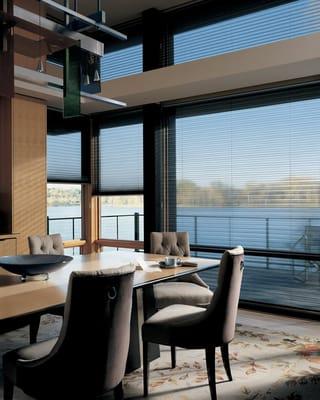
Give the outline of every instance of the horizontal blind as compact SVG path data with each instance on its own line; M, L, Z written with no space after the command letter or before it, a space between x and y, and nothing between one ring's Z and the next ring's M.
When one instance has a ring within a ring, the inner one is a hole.
M143 56L142 35L128 32L128 40L123 42L119 41L105 44L105 54L101 60L101 78L102 82L109 80L127 76L143 72Z
M47 166L48 182L72 182L77 183L86 181L86 179L83 175L82 168L82 157L81 132L60 132L58 133L49 131L47 138Z
M174 63L177 64L250 48L314 33L320 32L320 0L295 0L293 1L275 2L268 2L269 6L261 9L255 8L249 8L245 10L245 1L240 10L231 12L227 7L223 10L208 9L208 13L188 20L183 23L174 23Z
M118 123L112 124L101 127L98 139L98 151L97 155L98 167L98 178L97 189L100 194L136 194L143 193L143 127L142 120L138 121L126 122L124 120Z
M205 245L222 246L234 246L241 243L245 247L274 250L291 250L312 253L320 252L320 240L313 236L320 235L320 112L319 86L308 88L289 90L220 101L203 105L186 106L176 109L176 125L171 134L175 139L175 152L168 157L175 163L176 173L169 185L175 192L177 208L172 218L176 218L177 230L186 230L190 232L191 242Z

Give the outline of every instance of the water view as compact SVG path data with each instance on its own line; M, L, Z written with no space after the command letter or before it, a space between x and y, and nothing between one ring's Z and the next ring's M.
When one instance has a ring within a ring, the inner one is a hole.
M279 208L238 208L178 207L177 212L177 230L189 231L191 243L197 244L231 246L241 244L246 247L257 248L266 248L302 251L319 251L320 248L305 248L309 245L314 247L314 243L308 244L304 237L307 226L320 227L320 217L319 208L293 208L289 209ZM134 240L135 226L134 214L139 213L139 239L143 241L143 209L138 207L114 207L106 204L102 206L101 237L105 238L116 239ZM74 238L81 238L81 213L80 206L52 206L47 208L50 221L50 232L60 232L65 240L73 238L73 223L74 225Z

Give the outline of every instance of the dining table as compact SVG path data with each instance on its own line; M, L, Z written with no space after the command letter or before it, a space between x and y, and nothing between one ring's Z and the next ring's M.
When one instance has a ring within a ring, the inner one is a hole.
M155 302L153 294L153 285L210 269L219 267L220 260L194 257L181 257L181 264L170 268L161 268L159 262L164 262L165 256L131 251L106 251L84 255L75 255L69 263L59 270L51 273L48 280L32 280L22 281L21 276L10 273L0 267L0 333L6 332L20 326L23 321L30 321L30 318L48 313L56 307L60 307L65 304L68 287L69 278L72 271L93 271L118 267L133 263L137 266L134 275L134 290L131 326L130 346L127 367L127 371L131 371L140 367L141 363L141 339L140 328L144 320L156 311ZM159 356L159 349L154 345L149 357L153 359Z

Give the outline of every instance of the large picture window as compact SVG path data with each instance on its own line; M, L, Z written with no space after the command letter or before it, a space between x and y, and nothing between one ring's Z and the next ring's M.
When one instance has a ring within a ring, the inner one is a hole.
M318 296L320 272L320 263L316 261L284 259L276 258L279 251L310 253L320 253L320 108L319 87L287 90L220 101L199 105L186 106L176 109L176 123L171 135L175 138L175 157L171 156L176 172L169 184L177 204L171 215L171 226L175 226L177 231L189 231L192 245L200 245L230 248L240 244L246 249L258 249L268 253L261 257L246 256L246 270L241 299L315 310L319 310ZM209 272L206 277L212 286L216 286L215 275Z
M176 127L176 174L177 220L179 229L186 229L193 232L192 242L210 245L233 246L239 243L251 248L289 250L294 247L303 251L310 251L303 241L297 242L309 225L320 227L319 209L320 205L320 98L313 98L313 91L307 89L298 93L289 92L275 93L197 107L185 108L177 110ZM320 252L320 246L312 251Z
M278 41L288 39L319 32L320 28L320 2L316 0L293 0L295 1L252 2L243 2L242 6L232 7L228 5L222 7L210 5L207 10L199 15L189 12L184 21L177 17L174 21L179 21L174 30L174 63L177 64L245 49L272 43Z

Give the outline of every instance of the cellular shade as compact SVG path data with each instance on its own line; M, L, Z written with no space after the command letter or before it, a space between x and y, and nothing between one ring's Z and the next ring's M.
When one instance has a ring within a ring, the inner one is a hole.
M85 181L85 178L82 173L81 144L81 132L49 132L47 138L47 166L48 182L72 182L76 183Z
M174 63L176 64L236 51L272 43L278 41L319 32L320 28L320 2L316 0L289 0L287 1L248 1L236 6L220 6L218 1L216 7L212 5L203 12L197 14L191 11L183 18L175 18L173 23L174 39Z
M143 127L142 122L135 121L133 122L122 122L118 124L109 124L109 126L101 127L98 139L98 182L97 187L100 194L136 194L143 193Z
M299 251L309 253L320 252L320 241L311 236L310 232L320 237L320 109L319 86L282 91L177 108L175 129L170 134L175 137L174 153L168 156L175 165L176 171L170 183L173 194L176 198L176 216L173 212L171 217L176 219L177 230L190 231L191 243L215 246L233 246L240 244L248 248Z

